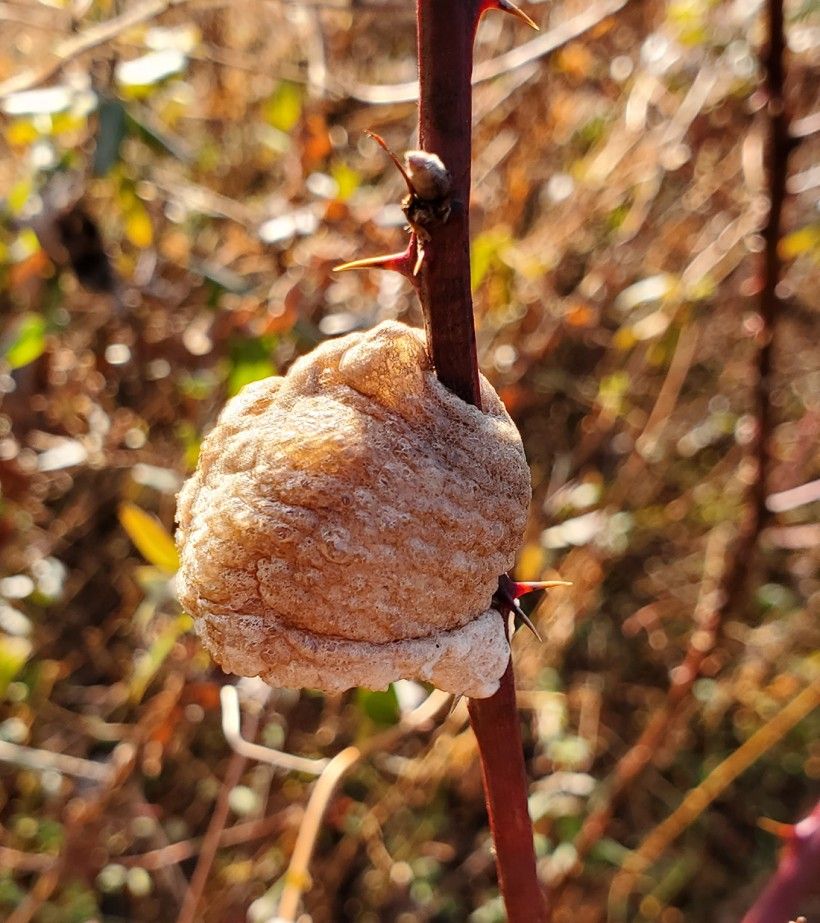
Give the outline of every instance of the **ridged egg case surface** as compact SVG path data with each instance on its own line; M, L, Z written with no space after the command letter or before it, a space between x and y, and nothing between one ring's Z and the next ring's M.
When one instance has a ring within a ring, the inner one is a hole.
M226 405L216 425L203 442L198 468L181 492L178 505L179 593L212 655L227 669L282 685L313 686L333 691L355 685L383 686L401 676L426 679L452 692L489 695L506 665L507 649L499 616L488 612L498 576L511 566L523 533L530 496L529 472L518 433L491 385L482 378L482 411L466 404L438 383L426 353L422 332L392 321L368 331L329 341L296 362L285 376L252 383ZM463 656L481 660L470 669L456 667Z

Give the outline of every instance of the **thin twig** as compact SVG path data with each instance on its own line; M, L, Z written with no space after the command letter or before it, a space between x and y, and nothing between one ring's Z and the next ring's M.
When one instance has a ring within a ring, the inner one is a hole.
M577 863L581 863L590 850L604 835L617 805L655 756L672 723L677 717L682 704L687 700L705 658L711 652L722 615L722 608L713 604L722 599L719 588L725 572L721 566L726 554L726 542L725 529L719 526L711 532L707 545L701 590L694 617L695 625L684 660L672 673L672 679L665 702L652 715L638 739L621 758L604 786L605 793L596 807L586 818L574 843ZM556 882L554 892L559 893L564 882Z
M143 853L123 856L119 861L127 867L139 867L151 871L157 871L180 863L199 854L203 845L203 838L194 838L172 843ZM281 813L231 826L221 831L218 844L220 849L240 845L253 840L267 837L281 829L285 821L285 816ZM2 851L0 851L0 860L2 860Z
M611 888L611 903L614 908L624 908L638 876L663 854L670 844L680 836L734 780L774 746L796 725L820 705L820 680L815 680L790 701L771 719L753 734L714 769L701 784L687 792L680 805L644 839L639 848L627 857ZM799 908L782 905L780 919L784 919L789 912ZM765 918L759 917L759 923Z
M0 846L0 868L20 873L43 872L53 864L53 856L42 853L30 853L8 847Z
M640 435L635 441L635 447L623 466L616 482L608 497L609 504L616 506L628 496L636 480L644 470L647 460L653 456L666 426L671 417L697 351L700 334L700 323L696 320L685 325L681 331L665 378L652 409Z
M30 889L23 900L7 919L5 923L30 923L40 908L50 897L58 885L66 864L66 856L62 854L53 860L50 866L44 870Z
M99 762L43 749L30 748L8 741L0 741L0 761L42 772L49 770L99 783L106 783L112 775L112 768L109 762Z
M153 700L131 736L131 741L121 743L113 752L110 760L111 770L105 782L86 798L75 797L69 822L64 827L65 836L60 852L42 872L23 900L7 919L6 923L29 923L58 886L73 848L85 848L83 841L88 829L100 816L113 796L124 784L135 767L141 746L149 739L156 729L167 721L170 714L176 706L183 687L182 678L177 674L171 674L164 689Z
M45 31L65 32L66 30L59 22L55 22L55 16L59 14L58 10L45 8L33 9L17 6L7 2L0 2L0 21L18 24ZM64 19L69 20L68 15Z
M795 120L792 122L790 132L791 137L796 140L803 140L820 131L820 112L815 112L811 114Z
M177 923L193 923L197 918L198 909L214 861L219 848L230 808L230 796L232 791L239 783L247 761L246 756L236 752L231 756L202 845L199 858L177 919ZM250 713L246 716L244 731L246 736L255 736L259 722L259 715Z
M276 919L284 921L292 921L296 919L302 894L306 889L310 882L308 869L323 818L333 793L346 772L359 760L361 753L357 747L351 746L341 751L333 758L317 781L311 794L302 824L300 826L292 858L284 879L284 884Z
M752 492L755 504L754 517L759 529L766 517L766 480L764 471L771 425L769 392L771 387L772 359L776 320L781 301L778 291L782 272L779 250L783 207L785 202L789 155L792 145L784 88L785 74L785 41L783 11L783 0L767 0L768 44L764 56L768 122L767 163L769 210L763 234L765 244L760 265L760 322L757 334L759 347L755 399L756 430L752 448L757 454L758 469Z
M816 479L795 487L768 495L766 499L767 508L771 513L785 512L820 501L820 479Z
M316 776L320 775L327 769L330 759L312 759L293 755L289 753L249 742L241 736L239 698L235 685L224 685L220 692L220 698L222 710L222 727L224 736L233 750L244 757L269 764L281 770L299 772Z
M120 15L95 25L59 43L54 50L52 59L44 63L28 69L12 77L0 84L0 99L17 92L31 89L48 80L70 61L93 49L110 41L132 28L157 17L171 9L186 5L194 0L147 0L149 1L129 9Z
M359 747L353 746L347 747L330 760L315 785L300 826L291 860L285 878L276 917L278 921L292 921L296 919L302 895L310 886L309 866L324 816L333 794L345 773L363 757L372 752L388 749L402 736L425 725L441 710L450 697L439 690L434 690L419 706L404 716L398 724L371 738Z

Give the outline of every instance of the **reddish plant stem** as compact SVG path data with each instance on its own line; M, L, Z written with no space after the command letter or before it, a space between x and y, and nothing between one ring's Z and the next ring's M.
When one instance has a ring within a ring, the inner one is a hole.
M419 143L421 148L439 155L450 172L453 182L451 215L446 223L431 229L431 239L424 244L425 256L419 279L419 294L424 315L428 346L439 380L465 401L477 406L481 404L470 280L469 202L471 169L472 54L479 7L470 0L418 0L417 14L419 76Z
M424 257L418 289L424 315L428 346L437 374L442 383L468 403L481 407L481 402L470 283L469 201L471 156L471 82L473 38L482 7L472 0L418 0L419 114L419 147L439 155L453 178L451 215L445 223L431 228L429 241L424 241ZM537 877L532 831L527 808L527 788L512 666L509 662L497 693L488 699L471 699L468 708L479 749L489 820L495 843L499 882L510 923L546 923L546 904Z
M527 783L516 703L513 669L511 659L500 682L499 690L489 699L469 699L469 716L478 742L488 815L494 840L499 884L505 903L509 923L545 923L548 919L545 895L537 879L532 827L527 805Z

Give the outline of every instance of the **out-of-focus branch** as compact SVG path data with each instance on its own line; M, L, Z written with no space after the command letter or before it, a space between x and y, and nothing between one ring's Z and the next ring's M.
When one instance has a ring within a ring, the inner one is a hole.
M51 78L68 62L93 49L112 40L132 28L157 17L169 10L192 2L192 0L148 0L148 2L130 8L118 16L97 24L78 34L64 40L56 46L51 59L14 76L0 84L0 99L17 92L31 89Z
M715 768L701 784L687 792L680 805L646 837L637 850L628 856L621 871L613 883L610 897L611 917L625 914L627 899L638 876L663 854L670 844L680 836L734 780L774 746L799 722L805 718L820 705L820 679L808 686L790 701L769 721L759 729ZM804 892L798 890L806 884L807 870L791 868L788 893L795 897ZM782 904L779 917L752 918L757 923L779 923L797 908L791 904ZM816 857L820 841L820 835L802 859L807 860L812 856ZM808 865L816 874L816 866Z
M220 845L220 841L227 821L230 808L230 793L238 785L247 762L246 756L239 752L234 752L230 759L202 845L198 859L176 923L193 923L197 918L198 908L214 861ZM259 714L249 714L245 720L245 735L251 737L256 734L259 722Z
M139 867L151 871L159 871L187 860L199 854L204 845L204 838L192 838L168 844L143 853L120 856L121 863L127 867ZM273 815L242 823L226 828L220 833L218 845L220 849L241 845L256 839L267 837L281 830L285 823L285 814L280 813ZM2 849L0 849L0 861L3 861Z
M0 762L6 762L37 771L53 771L99 783L106 783L115 772L108 762L99 762L56 752L28 747L8 741L0 741Z
M766 517L766 480L764 474L770 429L770 393L774 331L780 299L778 292L782 271L779 249L783 207L785 202L789 153L792 147L788 113L784 91L785 71L785 47L783 0L767 0L768 42L764 55L768 126L766 174L768 185L769 213L763 230L764 246L760 269L760 318L757 339L759 345L755 400L756 432L750 451L756 452L758 469L752 487L755 523L759 529Z
M582 12L535 38L492 59L478 63L472 72L472 85L489 81L548 55L577 39L626 6L629 0L606 0L601 3ZM411 82L392 84L368 84L362 83L346 84L340 88L344 94L357 101L373 105L388 105L415 102L418 98L418 82Z
M290 864L286 874L276 920L291 921L296 919L302 894L309 886L310 879L308 869L324 816L333 794L344 775L359 759L361 755L360 750L353 745L339 752L330 762L317 781L312 792L297 838Z
M122 741L113 752L110 761L111 770L106 780L89 795L74 797L68 819L63 844L59 854L49 858L49 863L43 870L22 901L7 918L7 923L30 923L58 886L67 869L68 861L73 849L81 848L90 826L97 821L114 795L124 784L136 766L141 748L157 727L163 725L178 702L183 686L180 674L171 674L163 690L153 700L128 741Z
M728 553L724 528L716 528L710 536L705 555L701 592L694 616L695 625L684 660L672 671L670 686L664 703L654 712L637 741L621 758L604 787L606 793L598 805L587 817L574 843L578 863L582 861L589 851L604 836L617 805L652 760L688 698L705 659L713 648L723 617L731 602L724 589L733 568L724 565Z
M338 785L346 773L364 756L375 751L389 749L403 736L424 726L440 711L450 696L436 689L416 708L403 717L398 724L375 736L360 746L350 746L341 751L329 761L317 781L311 794L298 834L280 898L276 919L280 921L291 921L296 919L303 894L310 885L309 866L327 808Z
M235 685L225 685L220 692L223 735L233 750L244 757L266 763L284 771L294 771L316 776L322 775L331 760L326 759L313 759L302 757L247 741L241 733L239 698Z
M734 537L718 555L706 548L704 582L695 617L695 624L683 662L673 670L666 700L650 719L637 743L621 758L606 787L606 795L586 819L574 844L579 863L605 832L619 801L648 765L686 703L706 657L711 652L726 616L737 607L745 592L749 562L766 519L768 445L771 426L770 395L774 330L776 323L781 266L778 250L786 188L788 154L792 145L784 96L785 54L782 0L767 0L768 42L764 54L769 132L767 166L769 209L763 232L765 244L758 270L759 292L753 401L754 424L738 477L745 486L744 511ZM712 563L718 563L721 571L715 578Z

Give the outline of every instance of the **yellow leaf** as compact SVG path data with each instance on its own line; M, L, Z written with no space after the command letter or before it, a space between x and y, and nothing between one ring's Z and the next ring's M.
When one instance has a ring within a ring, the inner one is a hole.
M7 128L5 133L7 142L13 147L22 147L30 145L40 137L40 133L31 121L27 120L15 120Z
M268 99L263 108L264 116L269 124L280 131L288 133L294 129L302 114L302 101L304 90L296 84L282 80L272 96Z
M179 558L174 541L156 517L147 513L132 503L126 501L120 505L118 513L120 523L139 551L149 562L165 572L171 574L175 573L179 566Z
M4 697L9 685L28 660L32 651L32 644L25 638L2 634L0 638L0 698Z
M615 348L624 351L631 349L637 341L632 325L626 323L617 330L612 341Z
M804 254L820 251L820 223L807 225L783 237L779 242L778 247L780 258L784 260L792 260Z
M76 131L82 128L87 121L84 115L80 115L70 112L66 112L54 114L51 118L51 135L58 135Z
M541 580L544 566L544 551L540 544L536 542L530 542L521 549L516 566L515 571L516 578L520 580Z
M24 179L12 186L6 198L6 203L13 215L18 216L23 210L28 203L33 191L33 184L31 179Z
M136 201L126 214L124 233L128 240L135 246L142 249L151 246L153 239L153 231L151 221L147 210Z

